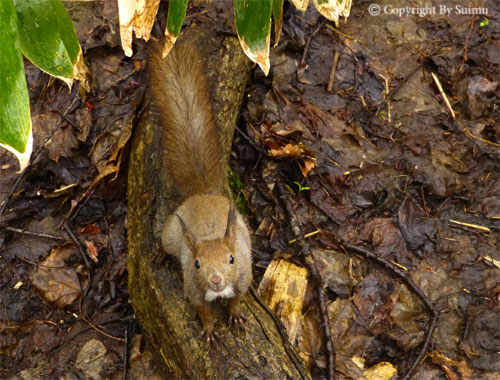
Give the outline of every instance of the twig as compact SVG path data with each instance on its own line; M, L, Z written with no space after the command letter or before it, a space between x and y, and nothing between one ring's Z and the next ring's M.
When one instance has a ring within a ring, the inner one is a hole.
M397 86L387 95L382 103L378 105L374 116L378 116L379 112L385 107L387 103L394 95L413 75L421 66L423 65L419 64L406 75L403 79L399 81Z
M82 318L88 325L101 334L109 338L117 341L124 342L125 340L124 338L116 337L112 335L107 333L96 325L90 320L86 318L83 312L83 293L80 298L79 309L80 314Z
M328 373L329 379L336 379L335 368L335 355L336 355L330 330L330 324L326 299L327 299L324 289L324 283L317 267L313 252L310 252L309 246L307 243L302 246L302 252L305 258L305 261L313 279L317 282L318 286L316 288L319 300L322 320L323 331L325 335L326 343Z
M462 72L464 66L468 59L467 53L468 51L468 47L469 39L473 29L475 15L473 13L469 22L469 30L466 36L465 42L464 53L464 57L461 65L458 71L458 72ZM477 2L475 2L475 6L477 6Z
M442 96L444 101L454 120L456 120L456 114L451 105L446 94L445 93L438 78L437 77L433 71L431 74L436 85L437 86L441 96Z
M421 188L421 194L423 202L423 207L427 218L429 218L429 211L427 207L425 196L424 189L422 185Z
M122 380L126 380L127 376L128 368L128 351L129 335L128 331L129 327L128 324L125 329L124 348L123 369L123 373Z
M327 90L330 93L332 93L334 79L339 58L340 54L339 51L336 50L334 56L333 62L330 74Z
M342 32L331 25L330 24L326 24L327 27L332 30L336 33L348 39L350 39L361 44L363 44L360 41Z
M69 239L59 236L58 236L42 233L34 232L6 226L7 227L3 227L5 230L25 235L33 236L51 239L61 241L66 241Z
M486 227L479 225L462 222L450 219L449 222L452 223L459 225L469 227L480 231L482 232L489 233L492 231L487 227Z
M78 248L86 267L87 271L87 276L88 282L87 286L85 290L85 294L86 294L90 286L91 278L90 272L91 268L90 262L89 262L86 254L80 242L74 234L67 223L64 223L63 228L64 226L64 229Z
M498 147L500 147L500 144L484 139L480 137L476 136L466 128L462 126L462 125L456 118L456 114L454 110L452 108L447 96L446 95L437 76L433 73L431 73L434 80L440 92L440 93L444 100L453 118L455 123L461 127L468 136L474 139L482 142L486 144L491 145Z
M385 91L385 97L388 97L389 93L389 82L387 78L381 74L378 75L384 79ZM390 99L388 99L387 102L387 108L388 122L391 123L391 108Z
M496 147L500 147L500 144L484 139L480 137L476 136L466 128L457 120L455 120L455 123L470 137L474 139L482 142L488 145L492 145Z
M61 221L58 227L59 228L60 228L65 225L69 222L72 222L73 220L78 214L84 205L88 202L92 195L95 191L96 187L94 187L89 190L87 190L81 195L80 196L76 202L72 207L65 218Z
M29 164L21 173L15 182L10 192L6 198L4 202L4 203L0 209L0 215L2 215L7 207L13 195L16 191L19 186L20 182L23 180L29 166ZM52 133L55 133L55 129L54 132Z
M314 236L321 232L323 232L319 229L318 229L314 231L303 235L304 239L306 239L310 237ZM288 240L288 244L293 244L297 242L297 239L293 239L289 241Z
M321 20L313 31L307 39L303 54L297 71L297 81L302 82L303 75L306 67L306 60L308 53L310 45L310 43L315 34L323 27L328 20L324 17L323 20Z

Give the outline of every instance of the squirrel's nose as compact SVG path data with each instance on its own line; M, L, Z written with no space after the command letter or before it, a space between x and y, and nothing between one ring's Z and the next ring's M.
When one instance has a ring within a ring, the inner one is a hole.
M214 284L214 285L218 285L221 282L222 278L219 274L212 274L210 278L210 282Z

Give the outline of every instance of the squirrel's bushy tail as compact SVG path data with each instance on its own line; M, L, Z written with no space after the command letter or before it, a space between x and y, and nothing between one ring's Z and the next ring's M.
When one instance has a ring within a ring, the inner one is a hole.
M181 38L175 45L166 58L162 58L162 44L153 42L148 57L148 66L150 101L157 122L162 126L165 152L164 159L165 164L180 194L186 198L194 194L213 193L221 193L225 179L222 148L220 144L218 132L214 119L210 98L210 94L203 69L203 61L193 44Z

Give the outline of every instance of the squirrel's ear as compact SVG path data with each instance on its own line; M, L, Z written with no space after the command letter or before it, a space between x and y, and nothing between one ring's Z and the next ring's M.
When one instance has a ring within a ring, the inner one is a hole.
M195 238L193 234L189 228L178 214L175 214L178 218L182 227L184 239L187 246L192 252L195 252L197 243Z
M227 221L227 225L225 233L225 238L231 250L234 248L235 239L236 219L236 210L232 203L233 202L230 202L228 216Z

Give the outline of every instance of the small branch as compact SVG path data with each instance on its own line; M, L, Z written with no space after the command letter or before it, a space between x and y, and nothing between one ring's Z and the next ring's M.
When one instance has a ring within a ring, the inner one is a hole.
M362 44L361 41L358 40L342 32L336 28L329 24L326 24L327 27L332 30L336 33L346 38L347 39L349 39L361 44Z
M469 30L466 36L465 42L464 53L464 57L461 65L458 71L458 72L462 72L462 71L464 67L466 61L467 63L468 57L467 55L468 51L468 47L469 39L473 29L475 15L473 13L469 22ZM475 6L477 6L477 0L475 3Z
M439 90L441 96L442 96L445 103L447 107L450 112L453 119L456 120L456 114L451 105L446 94L445 93L439 80L433 71L431 74L435 83Z
M424 212L425 212L427 218L429 218L429 211L427 207L425 196L424 189L422 185L421 187L421 196L422 196Z
M334 57L330 74L327 90L330 93L332 93L334 79L339 58L340 54L339 51L335 51Z
M480 137L476 136L466 128L457 120L455 120L455 122L466 134L467 135L473 139L480 141L488 145L491 145L496 147L500 147L500 144L484 139Z
M394 95L417 71L421 66L421 64L419 64L413 69L401 80L399 82L397 86L387 94L384 100L381 104L379 104L375 112L375 117L378 116L379 112L386 106L388 102Z
M334 368L336 356L330 329L330 324L327 305L327 298L324 289L324 283L317 267L313 252L309 252L309 245L304 243L302 253L304 254L306 263L313 279L317 282L318 286L316 288L320 304L320 308L322 321L323 331L325 335L326 343L328 374L330 379L336 379L335 368Z
M129 336L128 329L129 331L129 326L127 325L125 329L124 347L123 362L123 371L122 380L126 380L127 379L128 365L128 352Z
M8 227L1 227L4 229L8 231L17 233L25 235L33 236L51 239L61 241L68 241L68 239L60 236L57 236L48 234L29 231L11 227L6 226Z
M381 74L378 75L384 79L385 93L385 97L388 97L389 95L389 82L387 78ZM391 108L390 99L388 99L387 102L387 108L388 122L391 123Z
M306 64L306 59L309 51L310 43L315 34L323 27L328 20L324 17L323 20L321 20L313 31L307 39L303 54L297 71L297 79L300 83L301 82L307 65Z
M86 294L90 286L91 280L90 272L91 270L91 266L86 254L81 243L80 242L69 227L68 223L64 223L63 227L64 229L78 248L86 267L87 271L87 275L88 283L85 291Z
M61 221L58 227L59 229L63 226L67 225L68 222L72 222L73 220L78 214L82 208L89 200L95 191L96 187L92 187L90 190L86 190L78 199L75 204L72 205L72 207L65 218Z

